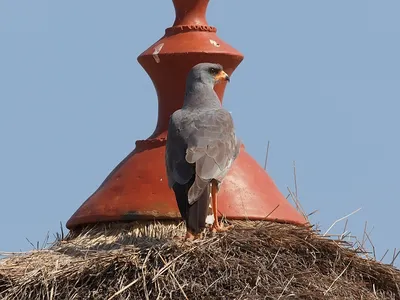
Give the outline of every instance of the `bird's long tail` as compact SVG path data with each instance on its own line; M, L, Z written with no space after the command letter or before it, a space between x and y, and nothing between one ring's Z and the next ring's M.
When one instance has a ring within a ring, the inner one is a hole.
M193 204L201 198L206 188L210 189L210 180L205 180L196 175L195 174L195 179L188 192L188 201L191 206Z
M206 186L201 194L193 204L189 204L188 197L188 193L190 188L194 182L194 175L192 179L187 184L183 185L176 183L173 187L178 205L181 215L185 222L187 228L191 233L196 234L200 233L205 227L206 223L206 219L210 202L210 183Z

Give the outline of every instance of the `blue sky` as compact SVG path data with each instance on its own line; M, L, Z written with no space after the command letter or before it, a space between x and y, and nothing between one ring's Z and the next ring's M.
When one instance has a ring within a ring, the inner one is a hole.
M245 58L234 74L225 94L224 105L233 115L238 133L250 154L263 166L268 139L270 143L268 171L282 192L286 195L287 186L293 187L292 161L296 161L300 201L307 212L319 211L310 219L324 231L336 220L361 207L360 211L350 217L348 228L361 238L366 220L379 259L387 249L400 248L400 236L396 222L400 208L398 188L400 181L400 146L398 113L400 109L400 2L396 0L310 1L243 1L211 0L207 17L210 25L218 27L218 36L242 52ZM30 250L31 246L25 239L42 242L48 231L52 234L59 231L59 222L65 222L113 169L135 146L135 140L145 138L153 132L156 123L157 99L151 81L136 60L138 55L164 34L164 29L174 22L174 10L171 1L150 0L146 1L52 1L0 0L0 238L0 251ZM342 233L344 221L332 228L332 233Z

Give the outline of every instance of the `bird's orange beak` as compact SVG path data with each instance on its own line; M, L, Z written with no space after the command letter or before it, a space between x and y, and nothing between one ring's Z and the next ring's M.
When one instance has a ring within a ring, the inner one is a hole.
M229 83L230 79L230 78L227 73L222 70L214 77L216 82L224 81L228 81Z

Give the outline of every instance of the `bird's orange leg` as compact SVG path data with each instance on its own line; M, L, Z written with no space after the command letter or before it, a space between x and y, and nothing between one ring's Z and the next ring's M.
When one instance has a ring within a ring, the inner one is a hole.
M214 219L214 222L211 228L211 231L214 232L223 232L228 230L232 228L233 226L234 225L230 225L226 227L224 227L224 225L219 223L218 218L217 199L217 193L218 193L217 189L217 185L215 181L213 179L211 188L212 202L212 207Z

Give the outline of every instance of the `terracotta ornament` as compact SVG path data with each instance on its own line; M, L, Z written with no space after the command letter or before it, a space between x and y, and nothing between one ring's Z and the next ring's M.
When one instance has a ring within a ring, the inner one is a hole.
M165 35L151 46L138 57L139 62L152 80L158 96L158 121L153 134L145 140L136 141L136 147L109 175L96 191L83 203L66 224L67 228L73 229L83 225L100 222L146 220L181 219L173 191L168 188L164 159L167 128L170 115L183 105L186 77L191 67L201 62L220 63L230 77L243 59L243 55L218 37L216 28L208 25L206 19L206 11L209 0L173 0L176 16L173 26L165 30ZM303 225L307 221L283 196L267 173L246 151L243 145L240 154L223 182L219 194L218 211L228 219L273 220ZM215 86L218 97L222 102L226 83ZM234 77L230 85L235 84Z

